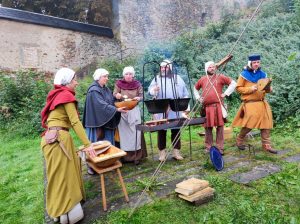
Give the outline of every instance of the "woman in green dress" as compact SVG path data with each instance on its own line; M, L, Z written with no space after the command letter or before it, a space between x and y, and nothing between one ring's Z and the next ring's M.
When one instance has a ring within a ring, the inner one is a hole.
M50 217L56 218L60 217L60 223L74 223L83 218L83 213L80 202L85 199L85 195L80 167L79 157L77 156L74 143L69 131L72 128L85 146L85 150L91 157L95 157L95 152L92 147L91 143L88 139L86 135L78 114L77 107L77 101L75 97L75 89L78 84L74 70L67 68L61 68L56 73L54 81L54 89L48 93L46 104L41 113L42 121L42 125L46 130L41 141L41 146L45 159L47 180L46 201L46 208ZM51 143L46 139L49 133L53 135L57 134L57 140Z

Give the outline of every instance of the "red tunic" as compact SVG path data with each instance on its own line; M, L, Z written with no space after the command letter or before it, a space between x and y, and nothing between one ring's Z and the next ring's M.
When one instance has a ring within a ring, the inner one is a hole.
M202 95L201 95L204 99L203 103L205 107L206 113L206 122L203 127L208 127L223 126L224 124L221 108L218 98L214 89L209 82L214 83L213 84L219 96L220 100L222 100L221 96L223 87L226 85L230 85L232 79L222 74L215 74L211 76L208 76L210 80L210 82L209 81L206 75L201 77L197 82L194 87L198 90L202 89Z

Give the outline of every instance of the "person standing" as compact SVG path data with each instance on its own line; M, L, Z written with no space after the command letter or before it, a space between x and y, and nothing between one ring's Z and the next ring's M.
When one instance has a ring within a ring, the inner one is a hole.
M164 60L160 65L160 75L157 75L156 79L153 79L148 89L149 94L159 99L168 99L183 98L187 98L189 94L188 93L185 82L183 80L180 76L172 72L172 63L168 60ZM174 159L179 160L184 159L180 153L181 146L180 133L180 128L172 128L171 131L171 140L173 144L173 151L172 155ZM158 130L158 138L159 160L163 162L166 158L166 138L167 130ZM169 109L166 113L166 119L172 119L184 117L182 112L176 112ZM154 119L163 119L163 114L155 114ZM173 91L173 89L177 92Z
M83 117L83 124L86 129L87 134L92 143L101 140L105 140L110 141L114 146L114 132L119 123L121 115L121 112L125 112L124 107L120 108L116 108L114 104L115 99L110 89L106 85L109 79L108 77L109 73L107 70L100 68L95 71L93 75L94 81L90 86L87 91Z
M206 75L201 77L197 82L194 87L194 94L196 99L200 101L203 105L205 112L206 121L203 125L205 129L205 151L208 152L213 144L213 135L212 133L213 127L216 127L216 145L222 155L224 154L224 120L226 111L224 111L224 98L230 95L234 91L236 86L236 82L229 77L222 74L216 74L217 67L213 61L208 61L210 62L205 63L205 71ZM224 93L222 92L224 86L229 86ZM198 92L202 88L202 93L201 98Z
M84 129L78 115L77 108L77 101L75 97L75 89L78 84L74 70L67 68L61 68L56 73L54 81L54 89L48 93L46 104L41 113L42 125L47 131L42 135L41 146L44 156L46 164L47 187L46 194L46 208L49 216L56 219L59 217L61 223L74 223L83 218L83 212L80 202L85 199L85 195L80 167L80 162L75 150L75 146L72 138L69 132L69 128L73 128L76 134L84 145L86 147L84 151L88 152L91 158L96 156L90 141L85 134ZM47 136L51 133L58 138L52 138L53 142L50 142Z
M109 79L108 77L109 73L106 69L100 68L95 71L93 75L94 82L90 86L87 91L83 117L83 126L85 127L86 131L88 137L91 142L96 142L101 140L105 140L109 141L113 145L115 145L114 137L115 133L115 130L119 123L121 115L121 113L126 112L125 107L120 108L116 108L114 104L115 99L110 89L106 85ZM88 174L94 174L94 172L88 165Z
M141 123L141 113L138 104L134 108L126 113L121 114L121 119L118 128L120 139L120 148L128 153L121 159L125 162L133 162L138 163L147 156L147 153L143 136L140 131L137 131L135 126ZM123 69L123 79L117 80L115 84L113 95L119 100L124 99L129 99L139 101L143 100L143 88L140 82L134 79L135 73L134 67L130 66Z
M261 135L262 148L266 151L272 153L276 154L278 152L272 148L271 143L270 135L270 131L273 127L273 121L271 108L266 99L265 100L266 93L270 93L272 90L272 88L265 90L260 91L257 84L260 79L267 78L267 74L261 69L260 55L257 54L248 56L248 64L241 73L238 79L237 86L237 90L241 95L241 100L243 101L233 121L233 127L241 127L240 133L237 137L236 142L238 149L243 150L246 148L244 143L246 135L254 128L260 129Z

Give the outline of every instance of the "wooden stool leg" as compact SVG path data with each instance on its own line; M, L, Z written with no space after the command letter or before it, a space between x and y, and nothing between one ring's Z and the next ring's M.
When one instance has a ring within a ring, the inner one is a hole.
M122 177L121 172L119 168L117 168L117 172L119 177L123 192L124 192L124 194L126 202L129 202L129 200L126 188Z
M104 174L100 174L101 186L102 197L103 209L105 211L107 211L106 197L105 188Z

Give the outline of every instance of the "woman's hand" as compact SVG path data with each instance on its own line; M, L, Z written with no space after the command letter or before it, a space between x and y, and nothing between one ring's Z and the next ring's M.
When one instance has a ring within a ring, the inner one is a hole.
M127 113L126 107L121 107L116 109L118 110L116 111L123 113Z
M133 100L140 101L141 98L139 97L134 97Z
M96 157L96 153L95 150L94 150L92 145L90 145L90 146L84 149L83 151L87 153L88 153L88 155L92 158Z
M122 97L123 96L119 93L118 92L115 96L116 99L121 99Z

